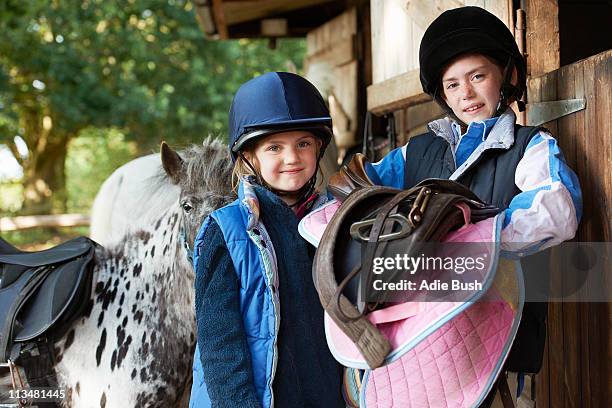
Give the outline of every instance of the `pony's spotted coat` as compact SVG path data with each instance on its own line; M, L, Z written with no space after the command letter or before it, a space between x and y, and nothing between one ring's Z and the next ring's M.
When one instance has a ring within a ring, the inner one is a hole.
M60 386L66 387L68 398L65 405L69 407L177 407L190 382L193 351L195 343L195 326L193 278L194 274L181 239L182 235L192 244L198 227L206 216L215 209L231 201L231 164L224 145L215 140L207 139L202 146L194 146L178 155L167 146L162 146L162 161L169 178L159 177L159 183L168 183L168 179L181 188L180 200L160 215L156 221L137 228L114 246L97 251L93 282L92 302L85 317L75 322L74 326L56 346L58 352L56 370ZM142 206L152 205L143 201Z

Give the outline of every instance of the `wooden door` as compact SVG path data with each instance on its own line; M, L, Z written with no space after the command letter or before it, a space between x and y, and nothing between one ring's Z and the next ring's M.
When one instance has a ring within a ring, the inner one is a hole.
M560 51L564 44L560 42L559 3L555 0L527 0L526 17L527 23L526 46L530 76L528 83L528 108L538 102L561 101L571 99L585 99L585 109L543 124L557 139L568 163L576 172L580 181L584 200L583 217L575 240L581 242L610 242L612 238L612 135L611 127L612 113L612 49L600 52L588 58L559 67L562 60ZM549 303L547 343L543 369L537 377L537 407L610 407L610 392L612 388L612 344L610 333L612 310L610 303ZM570 28L575 25L571 15L566 17ZM564 32L562 38L567 38L571 33Z

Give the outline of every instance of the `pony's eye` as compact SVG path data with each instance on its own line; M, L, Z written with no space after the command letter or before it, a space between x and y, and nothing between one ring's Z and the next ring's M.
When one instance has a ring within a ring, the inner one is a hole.
M193 207L187 201L183 201L181 204L182 209L187 213L191 211Z

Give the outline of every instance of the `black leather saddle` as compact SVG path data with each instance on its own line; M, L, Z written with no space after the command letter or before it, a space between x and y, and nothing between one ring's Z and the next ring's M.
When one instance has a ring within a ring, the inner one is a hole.
M89 302L91 293L93 265L96 243L85 237L79 237L49 249L37 252L24 252L19 250L0 238L0 362L18 359L21 348L28 343L37 343L42 337L46 341L62 337L73 321L82 315Z

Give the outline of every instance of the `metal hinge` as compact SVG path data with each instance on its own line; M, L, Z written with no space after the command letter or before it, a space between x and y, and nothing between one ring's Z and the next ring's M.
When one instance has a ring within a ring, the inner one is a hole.
M546 102L529 103L527 106L527 124L531 126L538 126L576 112L585 109L586 105L586 101L583 97L582 99L571 99Z

